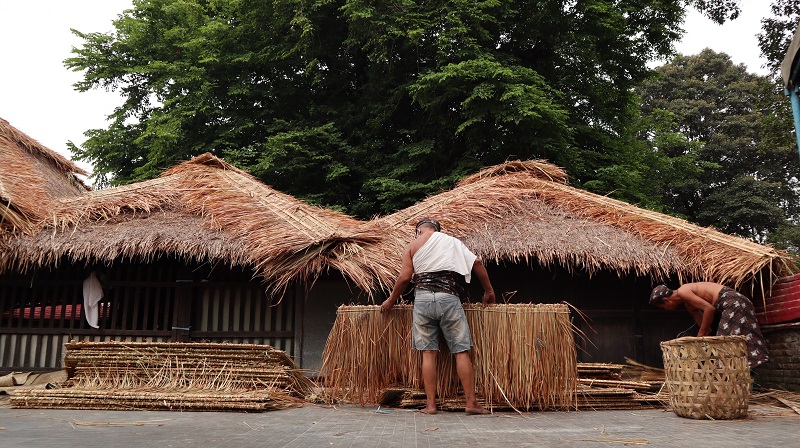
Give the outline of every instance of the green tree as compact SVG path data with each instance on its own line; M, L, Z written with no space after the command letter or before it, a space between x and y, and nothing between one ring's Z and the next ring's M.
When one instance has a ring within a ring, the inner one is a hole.
M800 0L773 0L770 6L771 16L762 19L762 30L758 35L759 46L762 54L767 60L767 64L771 71L778 78L780 74L780 66L787 52L794 34L797 29L800 18Z
M642 127L649 132L643 134L652 151L659 155L651 178L660 180L655 187L663 191L663 203L667 209L701 225L713 226L723 231L764 242L772 235L789 235L785 227L791 227L798 213L798 182L800 167L790 134L783 132L792 113L786 108L786 101L770 78L748 73L743 65L734 65L726 54L707 49L696 56L677 56L672 62L657 69L657 77L645 83L637 90L642 99L642 111L646 121L657 125Z
M126 101L112 113L110 128L87 131L88 141L80 148L72 147L79 159L93 163L99 184L119 184L152 177L175 162L209 150L256 174L265 182L303 199L364 217L405 207L482 166L516 158L545 158L568 169L577 185L624 198L638 198L645 171L630 128L638 109L632 89L648 76L647 62L670 54L688 4L693 4L719 22L738 14L734 0L526 0L518 2L449 0L418 1L406 0L134 0L134 8L120 15L111 34L74 32L85 40L65 65L84 74L78 90L102 88L119 90Z

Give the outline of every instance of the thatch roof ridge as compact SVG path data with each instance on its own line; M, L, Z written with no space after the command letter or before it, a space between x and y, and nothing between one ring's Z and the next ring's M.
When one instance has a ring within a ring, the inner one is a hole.
M555 182L566 184L568 183L568 174L560 167L541 159L535 159L525 161L517 160L483 168L476 173L460 180L456 186L463 186L477 182L488 177L492 177L503 176L516 173L525 173L537 178L545 179Z
M178 164L164 171L160 177L167 177L171 175L191 171L198 166L202 166L219 169L225 171L232 171L240 175L248 178L252 180L257 180L252 175L230 164L208 152L198 155L189 160Z

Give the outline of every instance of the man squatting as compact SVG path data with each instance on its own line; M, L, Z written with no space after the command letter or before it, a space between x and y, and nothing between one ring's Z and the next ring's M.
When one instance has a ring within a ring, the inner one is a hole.
M747 297L728 287L720 284L709 282L684 283L677 290L673 290L664 285L656 286L652 291L649 303L660 308L671 311L676 309L682 304L692 316L699 327L698 337L709 336L714 329L717 336L734 335L743 335L746 339L748 363L751 369L769 360L766 343L758 325L753 304Z
M414 348L422 352L422 372L427 406L420 411L431 415L437 412L436 400L437 386L437 353L439 349L439 333L443 335L449 349L455 356L456 368L466 399L465 411L468 415L489 413L477 400L475 390L475 375L469 352L473 345L469 328L461 302L468 294L467 287L473 271L478 278L484 291L483 304L495 303L495 295L487 271L478 257L474 254L457 238L441 233L441 225L433 219L423 218L416 223L416 239L406 247L403 254L401 270L390 295L381 305L381 312L387 312L392 308L411 282L414 286L413 327L412 331Z

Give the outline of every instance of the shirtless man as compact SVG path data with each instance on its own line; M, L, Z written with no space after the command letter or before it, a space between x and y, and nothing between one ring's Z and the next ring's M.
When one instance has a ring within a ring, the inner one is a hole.
M423 218L416 224L416 239L406 247L403 254L401 271L390 295L381 305L381 312L388 312L413 280L415 288L413 334L414 348L422 352L422 372L426 398L426 406L421 412L429 414L437 413L436 399L437 385L437 361L439 333L443 334L451 353L455 355L457 372L466 398L466 414L471 415L489 413L477 400L475 390L475 374L469 352L472 346L471 334L461 302L467 292L466 286L473 271L484 289L483 304L495 303L495 295L484 265L460 240L440 232L441 228L439 223L429 218Z
M766 343L759 329L752 302L745 296L726 286L711 282L685 283L676 290L670 289L664 285L660 285L654 288L650 297L650 304L666 310L676 310L682 303L686 310L690 313L699 327L697 337L710 336L716 317L719 321L715 335L742 335L746 337L748 359L751 369L767 361L768 357Z

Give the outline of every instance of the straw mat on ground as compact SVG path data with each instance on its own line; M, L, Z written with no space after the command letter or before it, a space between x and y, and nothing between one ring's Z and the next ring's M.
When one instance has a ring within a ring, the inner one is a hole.
M71 378L58 389L18 392L11 401L13 407L50 407L97 409L169 409L192 410L269 410L297 406L311 391L313 384L284 352L265 345L197 343L99 342L73 342L66 344L65 367Z

